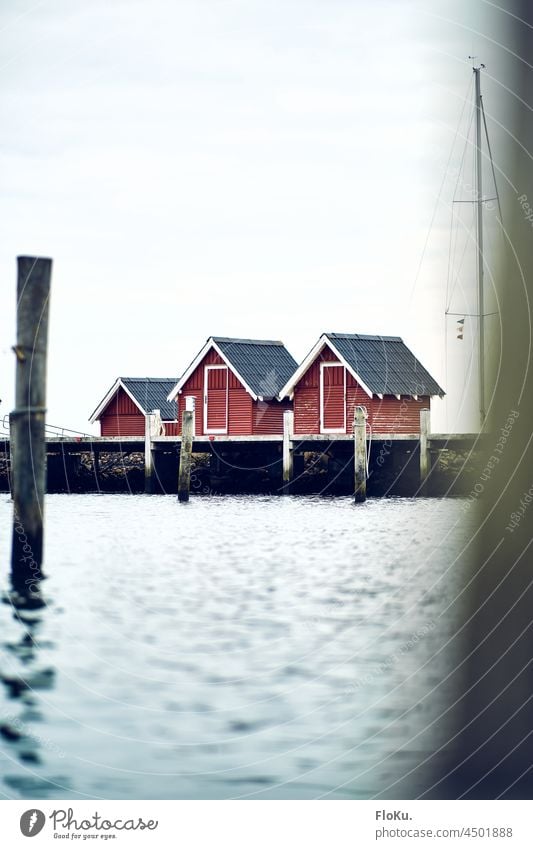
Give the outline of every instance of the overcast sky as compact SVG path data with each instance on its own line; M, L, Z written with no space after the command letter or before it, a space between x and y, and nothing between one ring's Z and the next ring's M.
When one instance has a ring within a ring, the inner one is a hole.
M486 109L501 71L502 47L487 37L486 3L410 2L406 0L93 0L9 0L0 12L3 126L0 265L3 283L0 340L2 414L12 408L16 255L48 255L54 259L49 370L49 422L89 431L88 416L117 376L179 376L209 335L282 339L299 361L323 331L400 334L449 393L447 422L444 404L435 404L435 428L470 429L460 402L474 333L460 343L448 332L453 378L445 366L444 317L453 180L446 180L418 277L417 273L471 73L467 57L474 50L487 65ZM456 307L468 310L467 291Z

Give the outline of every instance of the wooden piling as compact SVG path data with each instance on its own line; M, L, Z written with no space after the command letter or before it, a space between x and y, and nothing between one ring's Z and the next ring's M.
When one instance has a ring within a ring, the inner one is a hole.
M355 412L354 423L353 427L354 433L354 465L355 479L354 496L356 504L366 501L367 464L366 447L366 414L363 406L357 406Z
M153 465L152 442L152 434L154 429L156 417L154 413L148 413L145 418L145 455L144 459L145 471L145 493L150 494L153 492Z
M9 448L10 470L10 474L9 478L11 499L14 503L15 497L15 484L14 467L16 450L15 452L16 432L15 419L12 412L9 415Z
M430 465L429 444L428 439L430 431L430 409L422 409L420 413L420 491L422 495L426 491Z
M99 486L100 472L100 453L98 449L93 449L93 466L96 484Z
M11 564L13 585L21 589L36 588L42 575L45 476L46 472L45 424L46 382L49 300L52 260L43 258L19 257L17 288L17 340L13 350L16 355L16 378L15 407L10 416L14 512L13 517L12 556Z
M294 414L292 410L285 410L283 416L283 455L282 459L283 469L283 493L287 495L290 491L290 487L293 477L293 428Z
M182 415L182 433L180 451L178 485L178 499L181 503L189 501L190 481L191 463L193 440L193 430L194 412L189 410L185 410Z

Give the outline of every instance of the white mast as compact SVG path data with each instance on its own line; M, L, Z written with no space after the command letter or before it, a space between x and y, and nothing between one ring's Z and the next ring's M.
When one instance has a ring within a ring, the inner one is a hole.
M485 361L484 326L484 296L483 229L482 164L481 137L482 97L480 87L480 72L484 65L476 66L474 63L473 70L475 81L476 138L476 195L477 217L477 260L478 304L479 328L479 365L478 370L480 427L483 428L486 414L485 405Z

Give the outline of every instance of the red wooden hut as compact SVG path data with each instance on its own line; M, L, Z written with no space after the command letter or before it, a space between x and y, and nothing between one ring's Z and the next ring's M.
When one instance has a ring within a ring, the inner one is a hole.
M210 337L167 397L169 401L177 401L177 417L180 424L187 396L194 398L194 426L196 435L256 435L279 434L283 433L283 412L291 407L290 401L277 399L279 392L297 367L297 363L281 342L217 337Z
M90 422L100 421L101 436L145 436L145 416L159 409L165 435L176 435L175 405L167 401L167 396L176 382L176 378L118 378L91 415Z
M280 391L279 399L293 399L294 413L294 433L298 435L352 433L355 405L366 406L370 425L375 434L420 433L420 409L430 408L430 397L445 395L441 388L399 337L328 333L322 335L298 368Z

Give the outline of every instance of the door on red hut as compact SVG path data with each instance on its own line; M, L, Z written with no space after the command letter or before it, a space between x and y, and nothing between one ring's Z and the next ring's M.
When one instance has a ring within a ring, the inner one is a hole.
M206 434L226 434L228 430L228 367L223 365L207 365L204 372L204 418Z
M334 363L321 363L320 370L320 429L322 433L346 433L346 374L344 366Z

